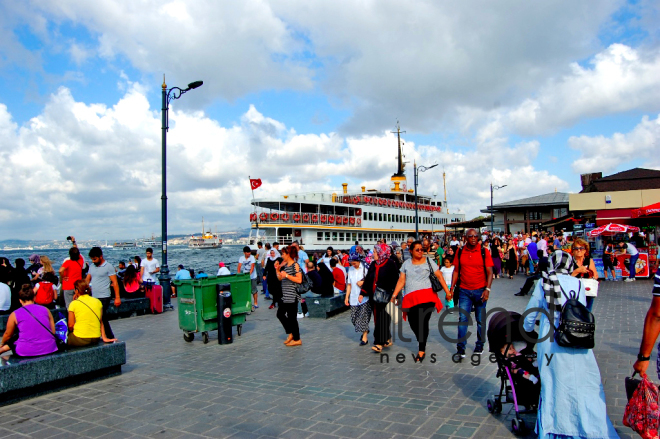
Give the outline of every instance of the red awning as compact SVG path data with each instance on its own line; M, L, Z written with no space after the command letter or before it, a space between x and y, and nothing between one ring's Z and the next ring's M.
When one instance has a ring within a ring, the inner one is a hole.
M607 210L597 210L597 214L596 221L597 225L599 226L611 223L629 224L629 221L633 218L632 213L634 209L611 209Z
M660 202L657 203L653 204L652 204L632 211L632 216L633 218L637 218L643 216L647 216L656 214L660 213Z

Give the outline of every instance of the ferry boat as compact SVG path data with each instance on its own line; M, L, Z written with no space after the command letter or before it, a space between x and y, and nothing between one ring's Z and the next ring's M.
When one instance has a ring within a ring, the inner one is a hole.
M222 247L222 239L216 234L211 233L211 231L206 232L204 228L204 223L202 218L202 236L191 236L188 243L188 247L192 249L216 249Z
M387 190L366 189L363 185L360 191L349 191L347 183L343 183L343 193L314 192L286 195L274 198L253 199L254 210L250 215L251 228L249 240L252 249L256 249L256 242L277 242L285 246L296 240L307 250L324 250L331 245L335 249L349 249L356 241L365 246L371 246L383 238L389 243L393 241L402 242L410 236L415 236L415 197L413 188L408 190L403 161L399 126L397 127L398 143L398 168L391 178L393 186ZM420 235L439 231L451 223L465 221L465 214L447 213L446 202L436 201L433 196L417 194Z
M112 246L113 250L120 250L138 248L138 245L136 241L132 242L114 242Z
M161 247L162 245L162 241L157 241L152 233L152 237L149 239L143 239L141 242L141 246L147 248L154 248Z

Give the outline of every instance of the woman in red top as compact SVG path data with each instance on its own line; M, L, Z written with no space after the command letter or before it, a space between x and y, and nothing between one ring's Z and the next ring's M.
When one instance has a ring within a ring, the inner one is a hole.
M82 279L82 271L84 264L84 260L75 244L73 240L74 247L69 250L69 258L64 262L59 271L62 284L62 288L66 306L68 310L68 305L72 302L75 291L74 285L75 281Z
M433 291L430 279L432 273L437 277L445 292L447 301L452 300L452 295L440 270L434 260L425 256L421 241L415 241L410 246L412 258L405 261L401 268L401 273L392 298L393 302L400 292L404 290L402 305L404 319L408 318L411 328L415 334L419 344L419 352L414 361L421 362L425 359L426 342L429 334L429 321L434 308L439 312L443 306L437 294Z

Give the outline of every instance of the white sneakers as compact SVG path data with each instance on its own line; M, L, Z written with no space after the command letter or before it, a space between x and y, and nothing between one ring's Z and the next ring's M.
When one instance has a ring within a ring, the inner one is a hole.
M632 282L636 280L635 278L628 278L623 281L625 282Z
M298 313L297 314L297 319L302 319L304 316L305 315L301 312L300 312Z

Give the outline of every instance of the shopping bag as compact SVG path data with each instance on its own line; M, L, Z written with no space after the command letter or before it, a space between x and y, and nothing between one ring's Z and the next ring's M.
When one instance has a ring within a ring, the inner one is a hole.
M623 424L629 427L638 433L643 439L658 439L658 424L660 417L660 412L658 406L658 387L651 382L644 375L640 384L634 392L625 409L623 420Z

